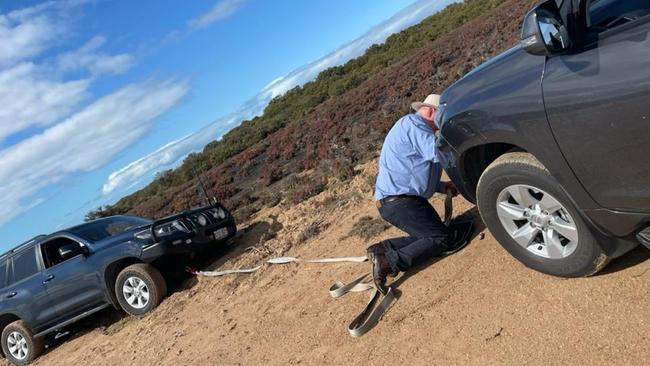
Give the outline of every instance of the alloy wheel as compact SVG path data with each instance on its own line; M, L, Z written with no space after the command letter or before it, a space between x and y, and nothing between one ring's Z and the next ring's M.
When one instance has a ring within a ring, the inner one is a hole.
M554 197L543 190L527 185L511 185L502 190L497 199L496 206L499 219L507 233L521 246L530 252L541 257L551 259L562 259L568 257L575 251L579 239L577 226L565 207Z
M133 276L126 279L123 286L123 293L124 297L129 305L136 309L141 309L147 306L150 296L149 289L144 281L137 277Z
M18 360L24 360L27 356L29 351L27 341L21 333L14 331L9 334L7 338L7 346L12 356Z

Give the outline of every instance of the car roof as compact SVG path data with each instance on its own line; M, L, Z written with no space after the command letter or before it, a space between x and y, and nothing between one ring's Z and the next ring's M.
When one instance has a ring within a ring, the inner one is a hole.
M82 227L95 223L108 220L122 217L141 218L141 217L129 215L115 215L97 219L90 221L77 225L64 229L60 230L50 234L44 234L38 235L16 246L4 253L0 254L0 261L5 259L12 254L44 241L50 238L62 235L70 235L70 230L76 229Z

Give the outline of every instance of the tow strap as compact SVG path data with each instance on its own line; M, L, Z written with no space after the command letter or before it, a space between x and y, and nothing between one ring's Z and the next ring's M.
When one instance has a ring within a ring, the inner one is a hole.
M342 282L337 282L332 285L329 290L330 295L334 298L338 298L350 292L360 292L371 291L370 300L360 314L357 315L348 327L348 332L354 337L358 337L364 334L377 324L384 312L388 309L395 298L392 288L389 288L386 294L375 309L375 305L381 294L371 281L372 277L371 273L366 273L358 277L346 284ZM264 264L312 263L336 263L347 262L360 263L368 260L367 256L360 257L345 257L314 259L303 259L292 257L278 257L267 260ZM244 269L235 269L219 271L199 271L188 268L187 271L195 275L201 276L216 277L233 274L252 273L257 271L265 265L263 264L252 268Z
M384 297L372 281L372 273L366 273L355 278L347 284L339 281L335 282L329 289L329 293L332 298L338 298L343 296L348 293L358 293L367 291L371 291L369 301L363 309L352 321L348 326L347 330L352 337L360 337L372 329L379 321L383 315L390 307L395 300L394 289L389 286ZM234 274L243 274L255 272L259 270L266 264L276 265L292 263L321 263L319 264L348 262L355 263L361 263L368 260L368 256L362 256L358 257L341 257L314 259L304 259L293 257L277 257L266 260L263 264L247 269L234 269L219 271L199 271L187 267L187 272L198 276L217 277ZM451 192L447 192L447 196L445 200L445 207L444 222L445 226L449 226L453 212L452 200L452 196Z

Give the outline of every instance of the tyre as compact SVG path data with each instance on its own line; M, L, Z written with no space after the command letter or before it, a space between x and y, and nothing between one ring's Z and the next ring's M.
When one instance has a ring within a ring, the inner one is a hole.
M39 356L44 351L44 338L35 339L29 327L22 321L18 320L7 325L2 332L1 346L7 360L13 364L18 365L25 365L29 363Z
M490 164L480 177L477 190L477 203L483 221L502 246L512 255L528 267L550 275L565 277L576 277L592 275L605 267L609 259L591 233L587 225L558 182L538 160L530 154L521 152L511 152L503 155Z
M149 312L160 304L166 295L167 291L165 280L159 271L154 267L148 264L134 264L123 269L118 275L115 284L115 294L122 309L130 315L142 315Z

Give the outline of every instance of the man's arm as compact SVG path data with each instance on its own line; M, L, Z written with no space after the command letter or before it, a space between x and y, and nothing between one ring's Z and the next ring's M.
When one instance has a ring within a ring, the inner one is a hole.
M436 135L430 131L425 130L417 126L415 126L412 139L413 145L416 150L424 159L432 162L433 163L438 163L436 144ZM453 183L449 181L439 181L436 192L445 194L450 190L455 197L459 194L457 189Z

